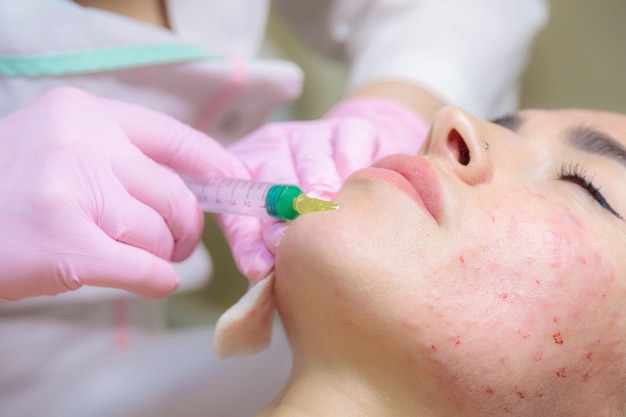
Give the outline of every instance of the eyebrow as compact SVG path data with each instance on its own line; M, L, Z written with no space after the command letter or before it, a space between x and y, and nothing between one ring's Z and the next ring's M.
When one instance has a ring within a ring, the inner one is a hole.
M576 126L568 129L565 134L567 142L572 146L580 150L596 155L605 157L614 161L626 167L626 149L615 139L609 135L597 129L586 126Z
M626 168L626 148L619 143L616 139L605 133L600 130L587 126L575 126L568 128L565 135L568 143L577 149L596 155L605 157L617 162ZM492 120L491 122L514 132L517 132L524 122L524 119L519 112L514 112Z

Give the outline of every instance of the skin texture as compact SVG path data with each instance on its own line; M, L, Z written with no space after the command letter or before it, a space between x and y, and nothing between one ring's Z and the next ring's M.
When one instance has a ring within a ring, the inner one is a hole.
M421 156L390 156L351 176L334 199L341 207L337 211L303 215L292 223L278 248L275 287L277 304L294 350L294 375L282 394L260 416L368 415L421 416L623 416L626 384L626 222L617 216L626 216L625 163L579 150L566 142L566 132L573 127L591 127L607 134L626 147L626 116L581 110L542 111L532 110L520 112L522 123L514 129L476 119L458 108L448 107L438 112ZM615 213L602 206L572 173L580 171L596 186Z

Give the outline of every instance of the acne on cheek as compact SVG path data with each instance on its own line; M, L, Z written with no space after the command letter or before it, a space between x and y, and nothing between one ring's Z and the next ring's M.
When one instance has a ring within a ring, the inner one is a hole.
M526 307L526 320L520 320L520 337L526 338L543 323L546 329L555 328L551 334L553 345L565 345L565 332L558 330L566 325L575 328L588 325L592 328L599 326L600 312L608 312L610 294L613 298L615 313L621 313L622 300L626 300L623 288L616 282L614 269L594 242L602 241L594 230L584 226L580 218L565 205L554 203L552 213L540 227L531 227L537 221L523 211L510 215L508 233L514 241L526 241L530 249L535 244L537 252L530 250L517 261L518 267L513 266L502 272L508 277L492 295L494 304L501 304L503 309L518 309ZM546 200L544 195L531 193L528 197L531 207L533 199ZM535 353L532 357L539 358L539 354Z
M560 271L568 266L575 271L592 262L602 262L602 254L587 242L600 242L600 238L591 228L585 228L581 220L568 206L558 203L551 203L550 212L548 216L539 214L536 219L531 211L508 206L506 201L492 209L488 218L494 223L503 221L507 223L506 238L514 242L518 242L520 253L530 249L523 262L519 262L520 268L526 275L534 269L540 273L539 269L548 266L547 271L551 270L562 277L568 276L567 271ZM514 201L510 201L510 205L525 207L546 206L546 196L523 188L521 192L523 197L519 197ZM532 253L533 245L539 249L540 253ZM538 276L538 285L543 281Z
M607 282L600 277L600 265L604 263L603 254L586 242L597 242L601 239L591 230L584 227L580 219L568 207L558 204L553 204L552 213L548 218L542 217L540 221L530 212L509 206L506 201L492 207L488 212L483 229L476 233L492 234L496 223L496 234L504 235L500 238L478 244L471 242L469 246L452 257L455 264L452 269L464 268L469 276L479 277L476 281L476 290L488 290L488 284L500 300L512 301L525 294L533 294L537 288L542 288L541 292L546 293L548 289L561 292L567 277L579 275L583 273L596 277L596 282ZM531 207L537 203L532 200L545 200L545 196L535 193L530 193L522 204ZM519 206L519 199L509 204Z
M478 252L465 251L453 256L457 268L467 269L469 277L476 276L471 288L465 287L458 294L465 302L454 306L454 301L448 300L446 311L431 307L441 320L443 331L424 348L431 361L433 375L447 376L441 386L457 385L456 392L472 392L471 396L459 400L459 407L464 408L473 402L500 400L500 406L512 410L532 401L555 401L563 390L581 393L581 399L593 392L598 399L606 396L606 387L600 382L605 376L605 367L622 362L626 357L623 346L624 325L623 308L626 292L616 281L613 269L593 243L600 241L595 232L585 227L581 219L566 206L555 203L548 218L543 218L541 224L528 211L512 209L505 203L492 207L486 219L487 223L504 222L507 241L527 246L518 249L517 255L498 253L488 245L480 247ZM526 197L529 208L539 201L545 206L545 195L531 194ZM616 386L623 386L625 376L618 366L613 377ZM502 242L492 242L493 246L503 243L505 252L517 249ZM475 306L465 292L476 290ZM455 357L464 367L447 368L455 362ZM488 260L486 264L475 263L477 259ZM506 255L504 262L499 255Z
M612 299L608 292L617 290L610 283L613 277L605 267L598 284L572 295L574 299L563 300L560 294L570 290L562 283L556 284L553 289L547 289L547 299L537 295L529 302L520 294L516 297L495 297L485 301L486 309L481 311L482 318L465 313L465 318L460 324L447 316L448 326L440 322L447 331L429 340L430 344L424 347L426 359L430 362L430 372L444 389L450 392L450 399L461 411L474 407L482 410L486 403L495 412L510 412L537 407L533 415L550 415L552 406L563 400L562 393L567 391L574 398L580 398L581 404L569 399L578 413L569 415L594 415L594 406L586 402L590 398L606 403L610 400L610 390L620 390L626 382L623 370L619 365L626 357L623 344L623 314L616 301L625 297L623 290L617 289L621 293ZM464 309L457 309L456 314L463 318ZM603 302L610 303L605 310Z

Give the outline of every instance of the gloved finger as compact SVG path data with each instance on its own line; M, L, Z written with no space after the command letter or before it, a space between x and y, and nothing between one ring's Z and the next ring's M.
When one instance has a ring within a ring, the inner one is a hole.
M209 175L238 178L249 178L248 171L242 163L212 138L171 117L161 113L134 105L113 100L104 100L105 106L112 115L133 144L139 148L143 153L158 162L184 174Z
M263 231L263 240L266 246L273 255L276 255L276 250L280 243L288 227L289 223L271 220L264 224Z
M369 166L375 161L378 151L380 138L378 133L374 127L366 121L355 118L347 118L336 126L336 135L333 152L335 156L338 175L342 182L350 175L357 170Z
M91 235L92 239L86 241L81 248L81 259L74 261L75 272L82 285L116 288L126 290L150 298L158 298L166 296L175 290L179 283L179 279L171 263L137 247L114 241L100 231L96 230Z
M233 155L244 161L251 174L253 179L261 181L267 181L277 183L293 184L297 182L297 174L294 165L294 160L290 140L291 133L285 130L284 126L278 125L267 125L243 139L235 142L228 147L228 151L232 152Z
M171 259L174 246L174 238L169 228L160 214L150 207L129 195L120 184L118 188L113 186L103 189L103 194L107 195L108 200L114 202L113 204L105 204L97 225L110 238L121 243L134 246L167 260Z
M267 276L274 269L274 256L265 245L262 235L262 224L260 219L254 217L224 214L215 216L228 242L235 261L241 273L254 282L258 282Z
M171 254L171 261L180 261L190 255L200 240L204 222L204 217L195 197L186 186L181 178L173 172L141 154L137 150L136 157L113 161L113 169L118 178L130 195L158 213L166 224L173 238L174 245Z
M298 178L298 184L306 194L314 191L318 193L325 192L330 192L335 193L339 188L341 184L341 180L338 175L332 142L334 138L335 132L331 125L327 124L324 129L317 128L309 130L304 128L295 133L299 136L293 139L292 148L294 163Z

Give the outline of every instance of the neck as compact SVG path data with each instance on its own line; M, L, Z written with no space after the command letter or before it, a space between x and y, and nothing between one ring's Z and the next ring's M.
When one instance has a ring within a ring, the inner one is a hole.
M290 380L284 389L275 400L258 413L255 417L369 417L373 416L416 417L487 416L501 415L503 410L512 415L549 415L588 416L590 410L598 411L592 415L613 416L623 416L623 404L616 404L620 398L605 396L590 406L587 400L579 407L582 412L576 412L568 404L566 414L555 411L562 402L543 404L531 404L525 407L522 401L509 398L494 398L481 404L473 403L466 409L467 403L451 404L450 398L446 398L437 393L433 385L422 380L410 379L403 379L399 369L380 370L369 374L364 373L357 367L327 366L318 365L299 369L295 367Z
M260 412L255 417L346 417L389 416L433 417L438 414L426 410L416 394L405 381L379 373L369 376L357 369L339 366L323 366L318 363L313 366L301 367L295 366L290 380L285 388L277 398Z
M278 398L258 414L257 417L316 417L320 416L331 417L337 416L346 417L351 417L371 415L382 415L386 413L375 413L371 411L379 409L379 402L375 395L367 385L351 377L346 378L336 375L332 375L324 370L319 370L315 373L301 376L294 376Z

